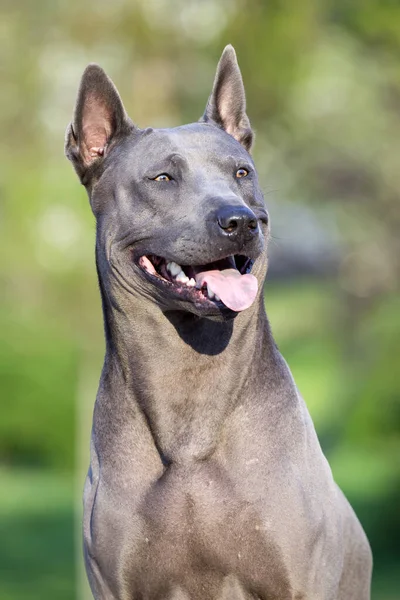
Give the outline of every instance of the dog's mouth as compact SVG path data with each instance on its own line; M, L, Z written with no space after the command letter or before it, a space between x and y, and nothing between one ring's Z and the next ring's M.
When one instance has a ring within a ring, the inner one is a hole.
M188 300L197 304L225 306L238 313L252 305L257 295L258 285L256 277L250 273L254 262L248 257L240 255L232 255L220 260L203 265L183 266L158 256L152 255L144 255L139 258L138 264L142 270L160 283L166 285L173 292L184 300Z

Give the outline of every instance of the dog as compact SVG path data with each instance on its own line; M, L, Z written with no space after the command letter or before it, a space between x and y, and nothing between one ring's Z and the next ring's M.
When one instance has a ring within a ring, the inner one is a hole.
M269 219L250 152L253 134L247 114L244 88L234 49L228 45L222 54L204 115L198 122L169 129L139 129L127 115L115 86L99 66L90 64L83 73L73 118L66 132L65 150L87 192L96 221L96 260L104 317L106 352L93 418L90 467L85 485L83 529L85 564L95 600L367 600L370 596L372 559L368 541L356 516L335 482L322 452L307 408L273 339L264 307L263 286L266 274Z

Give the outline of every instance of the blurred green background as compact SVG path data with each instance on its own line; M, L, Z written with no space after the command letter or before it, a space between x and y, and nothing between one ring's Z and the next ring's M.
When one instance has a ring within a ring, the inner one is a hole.
M247 89L248 111L257 133L254 154L260 173L274 233L270 248L270 269L265 295L267 309L277 341L306 400L336 478L351 501L369 537L375 557L373 600L400 599L400 312L399 289L400 245L400 2L393 0L218 0L88 0L84 3L73 0L2 0L0 20L1 81L0 98L0 226L1 230L0 371L2 400L0 424L0 600L88 599L80 551L80 498L88 457L91 413L103 356L102 322L94 262L94 223L86 196L63 153L63 133L70 118L80 75L88 62L99 62L114 80L134 121L140 126L171 126L196 120L204 110L219 56L226 42L235 45Z

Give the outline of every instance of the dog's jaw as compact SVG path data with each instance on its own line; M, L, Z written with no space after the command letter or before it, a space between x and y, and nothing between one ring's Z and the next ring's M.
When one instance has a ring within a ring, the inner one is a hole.
M246 256L238 255L232 255L207 265L182 266L172 261L168 261L161 257L144 255L139 258L138 263L145 275L153 281L165 286L166 293L183 297L188 301L192 300L195 304L204 303L205 307L210 304L238 312L251 306L257 294L258 284L256 278L250 274L254 261ZM219 290L221 297L217 294Z

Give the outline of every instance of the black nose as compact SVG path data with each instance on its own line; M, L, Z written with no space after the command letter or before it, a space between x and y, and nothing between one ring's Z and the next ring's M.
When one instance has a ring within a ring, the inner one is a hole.
M244 206L222 206L216 214L219 227L223 230L224 234L233 239L242 238L243 241L249 241L258 231L258 224L257 219L253 212L248 208Z

